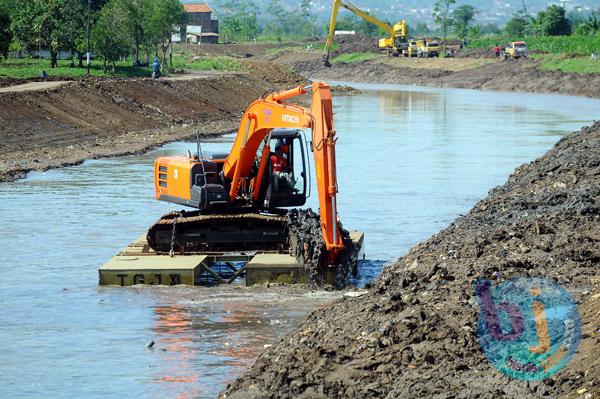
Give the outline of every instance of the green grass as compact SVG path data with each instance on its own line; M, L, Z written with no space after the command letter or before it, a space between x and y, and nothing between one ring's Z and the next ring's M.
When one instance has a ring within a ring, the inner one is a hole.
M50 60L24 59L11 59L6 60L0 60L0 77L4 77L17 78L21 79L39 77L42 70L46 71L48 76L69 77L78 77L85 76L87 72L87 68L69 68L70 60L58 60L58 68L50 68ZM129 61L116 62L116 73L111 72L104 74L103 65L101 61L95 60L92 64L90 71L91 75L96 76L138 77L146 77L151 76L151 68L136 68L131 66L133 62Z
M50 60L24 59L15 59L11 58L7 60L0 60L0 77L6 77L20 79L32 78L39 77L42 70L46 71L49 76L70 78L86 76L87 68L70 67L70 60L58 60L58 68L50 68ZM226 71L239 71L244 69L242 62L233 58L225 57L205 57L194 59L190 54L185 53L174 55L174 67L178 69L200 70L203 71L209 70ZM101 60L97 60L92 63L90 70L91 75L101 77L107 76L118 77L150 77L152 73L151 67L132 67L132 60L122 61L117 62L115 73L110 72L104 73L103 64ZM163 64L163 73L168 75L167 70Z
M332 63L348 63L361 62L371 60L378 58L378 55L374 53L348 53L346 54L342 54L336 57L331 60Z
M504 36L496 36L472 40L469 43L469 48L490 48L498 44L505 45L512 41L524 40L530 50L553 54L589 55L594 51L600 52L600 35L592 36L574 36L537 36L533 37L519 38Z
M173 62L173 67L177 69L182 69L206 71L210 70L221 71L240 71L244 70L244 66L242 62L234 58L222 56L200 57L194 57L189 53L185 52L174 55Z
M548 54L536 54L531 57L540 61L539 68L546 70L558 70L570 73L600 73L600 60L592 60L590 56L582 57L574 57L562 55Z

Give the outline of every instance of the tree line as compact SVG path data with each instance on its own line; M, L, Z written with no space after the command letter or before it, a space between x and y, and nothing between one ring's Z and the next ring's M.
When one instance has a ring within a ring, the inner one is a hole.
M91 39L90 43L92 54L103 58L105 71L110 65L114 71L116 61L124 57L133 56L137 66L148 62L151 54L162 55L162 59L166 61L168 51L172 44L171 39L176 27L182 25L185 20L185 12L179 0L0 0L0 55L7 57L10 51L20 53L42 48L49 49L52 69L57 66L59 52L69 52L71 56L71 66L75 66L76 59L81 68L88 49L88 27ZM142 55L146 56L144 62L140 61Z

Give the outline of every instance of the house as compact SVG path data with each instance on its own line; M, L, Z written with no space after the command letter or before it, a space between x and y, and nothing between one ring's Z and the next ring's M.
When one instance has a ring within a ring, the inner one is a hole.
M187 17L187 25L183 29L188 42L194 43L211 44L217 44L219 39L218 20L212 18L212 10L207 3L187 3L183 4Z

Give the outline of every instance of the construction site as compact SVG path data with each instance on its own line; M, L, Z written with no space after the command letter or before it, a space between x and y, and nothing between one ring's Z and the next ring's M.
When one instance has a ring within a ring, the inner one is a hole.
M298 41L219 43L223 31L207 5L184 5L196 25L209 24L209 31L188 26L171 49L171 57L192 66L209 59L220 64L212 68L168 67L143 69L149 76L11 76L0 74L0 202L4 216L1 295L2 397L131 397L234 398L599 398L600 386L600 73L577 73L548 69L523 40L488 48L466 48L460 40L413 34L404 18L392 24L344 0L334 0L328 10L327 34ZM379 28L380 38L335 30L345 12Z

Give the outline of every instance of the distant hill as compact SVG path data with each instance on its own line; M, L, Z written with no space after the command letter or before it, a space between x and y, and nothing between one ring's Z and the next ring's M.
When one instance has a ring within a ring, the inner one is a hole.
M350 0L350 2L362 9L366 10L384 20L395 21L403 18L412 23L423 21L428 22L432 21L433 0L422 1L416 0ZM480 10L477 20L482 23L491 22L502 24L514 14L523 8L523 0L472 0L468 1L458 0L456 7L467 3ZM566 0L565 4L568 11L577 9L586 10L598 9L600 5L599 0ZM326 20L330 16L332 0L313 0L313 10L320 20ZM534 14L552 4L563 3L562 1L536 0L525 0L529 13ZM264 12L272 0L254 0L254 2L262 12L261 19L269 17ZM208 0L206 1L215 11L218 16L219 8L225 0ZM281 0L280 3L285 7L292 8L298 4L299 0ZM202 1L181 0L185 3L196 3ZM341 13L349 13L342 9Z

